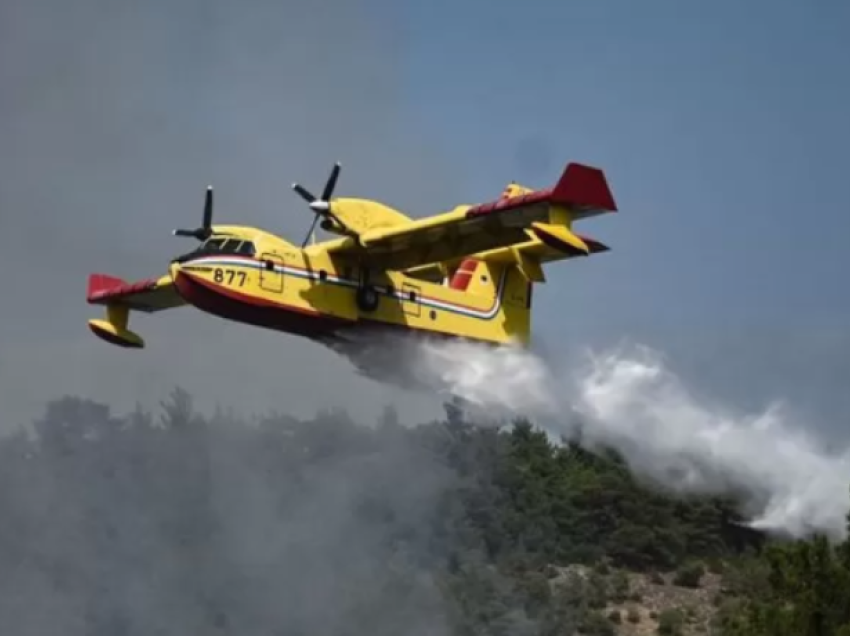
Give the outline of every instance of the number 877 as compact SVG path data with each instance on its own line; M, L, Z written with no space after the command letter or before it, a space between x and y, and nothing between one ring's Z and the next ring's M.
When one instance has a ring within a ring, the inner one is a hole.
M214 279L216 283L223 283L226 279L226 284L233 285L235 280L240 287L244 286L246 279L246 273L242 271L235 271L230 269L224 270L220 268L216 268L214 272Z

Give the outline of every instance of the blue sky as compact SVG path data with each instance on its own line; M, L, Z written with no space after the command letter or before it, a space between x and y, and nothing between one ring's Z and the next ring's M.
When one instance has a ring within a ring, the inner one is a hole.
M850 174L850 38L850 5L843 2L732 1L689 3L667 1L575 3L532 0L522 5L495 0L437 1L396 5L391 14L399 35L405 92L415 125L427 130L462 168L465 191L474 200L491 198L509 178L543 187L556 178L565 160L585 161L605 169L621 210L618 215L587 221L580 230L608 243L614 251L588 261L550 269L549 281L538 294L535 327L548 344L642 338L679 354L681 363L733 392L762 399L785 393L818 401L837 393L850 375L850 257L846 246L850 223L846 183Z

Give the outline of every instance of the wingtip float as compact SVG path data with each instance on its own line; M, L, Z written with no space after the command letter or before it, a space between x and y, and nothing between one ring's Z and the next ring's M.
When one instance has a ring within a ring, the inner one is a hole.
M545 282L544 264L608 251L608 246L573 231L573 222L618 210L602 169L570 162L552 187L538 191L511 182L497 200L474 205L459 205L449 211L416 220L375 200L333 197L341 166L336 163L319 197L296 182L292 189L304 199L314 218L301 246L262 229L235 225L213 225L213 188L206 191L200 228L174 231L177 236L194 238L200 245L172 260L165 275L132 283L104 274L90 275L87 302L105 307L106 317L87 322L92 332L105 341L125 348L144 349L145 341L127 326L132 312L152 313L189 305L224 319L298 335L335 347L353 331L385 329L471 340L495 345L530 342L533 284ZM315 225L334 236L315 242Z

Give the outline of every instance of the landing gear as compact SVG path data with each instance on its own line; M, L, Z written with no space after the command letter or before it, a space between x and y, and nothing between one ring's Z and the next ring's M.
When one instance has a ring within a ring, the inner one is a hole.
M358 287L356 294L356 302L359 309L365 312L372 312L376 310L378 306L380 297L375 287L370 284L366 283Z
M379 304L380 296L376 288L370 283L370 273L368 268L360 266L359 268L359 285L357 289L355 298L358 309L363 312L370 313L375 311Z

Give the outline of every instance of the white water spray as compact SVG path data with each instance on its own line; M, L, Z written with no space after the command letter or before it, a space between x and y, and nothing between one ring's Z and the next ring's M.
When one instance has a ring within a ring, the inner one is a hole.
M421 380L438 390L450 393L491 412L530 417L556 441L574 437L580 431L584 444L604 444L618 449L636 472L680 491L721 493L732 488L749 494L753 527L799 537L816 530L839 540L846 536L846 515L850 506L850 452L832 455L825 452L775 405L756 415L737 417L716 404L703 404L689 393L676 376L666 368L658 354L646 348L588 356L587 362L561 373L530 352L511 348L495 350L472 344L420 342L413 363Z

